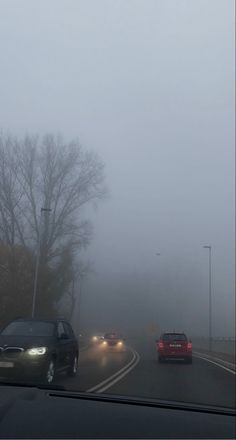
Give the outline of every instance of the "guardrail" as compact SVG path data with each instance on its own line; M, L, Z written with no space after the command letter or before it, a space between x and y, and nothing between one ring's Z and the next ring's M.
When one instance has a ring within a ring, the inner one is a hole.
M216 341L220 340L227 341L235 341L236 339L234 336L218 336L216 337L212 337L212 341ZM195 339L202 340L208 340L209 338L205 336L194 336L191 338Z
M236 338L232 336L217 336L213 338L212 337L212 341L234 341L232 342L236 341ZM208 338L204 336L200 336L202 337L193 338L196 339L203 339L208 341Z
M235 347L236 341L235 337L216 337L212 338L212 351L226 354L235 355ZM205 337L193 337L192 340L194 344L195 348L203 349L208 350L209 344L209 339Z

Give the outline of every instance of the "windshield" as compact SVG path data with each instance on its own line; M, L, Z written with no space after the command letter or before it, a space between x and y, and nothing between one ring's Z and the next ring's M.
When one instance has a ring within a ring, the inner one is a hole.
M70 391L186 403L235 408L236 371L235 362L235 20L235 0L12 0L0 2L0 329L0 382L44 383ZM36 344L30 337L46 337Z
M54 330L54 325L51 323L41 322L21 321L19 322L13 322L8 325L0 334L0 335L5 336L53 336Z
M104 338L107 339L119 338L117 337L119 336L113 333L108 333L106 334L105 334Z

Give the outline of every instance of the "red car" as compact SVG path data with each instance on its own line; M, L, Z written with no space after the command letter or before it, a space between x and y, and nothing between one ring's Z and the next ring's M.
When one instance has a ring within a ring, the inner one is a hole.
M183 360L187 363L192 363L192 342L188 339L184 333L178 333L172 332L174 333L163 333L158 341L157 340L158 362L162 362L169 359L176 360Z

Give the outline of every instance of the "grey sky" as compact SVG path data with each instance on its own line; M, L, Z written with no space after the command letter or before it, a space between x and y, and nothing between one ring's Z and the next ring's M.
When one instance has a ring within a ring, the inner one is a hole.
M207 252L200 247L207 242L213 245L214 330L218 334L232 334L234 318L234 108L234 0L228 0L14 0L0 0L0 127L16 134L51 131L60 132L67 138L78 136L84 146L98 151L106 164L107 183L110 190L110 198L91 214L94 224L95 236L87 254L94 262L97 274L87 284L84 305L88 321L105 320L109 310L110 321L121 322L121 316L137 302L137 318L146 306L144 323L157 319L161 327L175 325L200 331L201 327L207 328ZM156 251L162 252L160 257L155 256ZM177 307L172 308L177 298Z

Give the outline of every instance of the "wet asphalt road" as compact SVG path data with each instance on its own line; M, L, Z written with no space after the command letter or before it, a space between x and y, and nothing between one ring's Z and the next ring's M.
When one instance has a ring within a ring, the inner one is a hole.
M56 383L72 391L90 391L107 393L160 399L235 408L236 404L235 392L236 384L236 378L235 374L197 357L193 357L193 364L185 364L181 362L170 362L158 364L155 346L152 340L127 340L128 347L124 351L118 352L114 350L105 350L100 347L90 346L82 350L80 356L78 373L75 378L68 378L65 374L58 377Z

